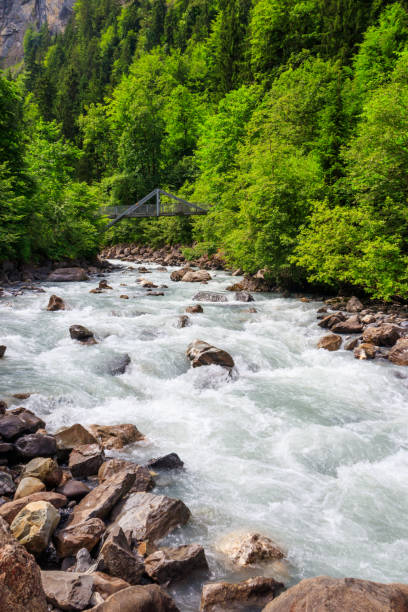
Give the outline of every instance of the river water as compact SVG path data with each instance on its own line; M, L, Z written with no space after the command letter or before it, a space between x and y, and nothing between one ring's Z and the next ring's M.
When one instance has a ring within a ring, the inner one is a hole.
M408 371L382 362L358 362L349 351L331 353L314 348L323 331L316 324L317 302L305 303L271 294L255 294L257 314L246 313L249 305L231 301L225 304L203 304L204 314L189 315L193 325L180 330L174 325L198 289L223 291L232 280L226 272L216 272L207 286L170 282L168 273L154 271L147 279L168 285L164 297L147 297L135 280L141 276L135 269L116 271L106 276L113 290L97 295L88 292L97 282L43 284L46 294L26 293L15 298L0 299L0 344L7 344L6 358L0 362L0 398L20 391L33 393L23 404L44 418L50 431L75 422L109 424L132 422L146 435L147 441L125 452L138 462L175 450L185 462L185 471L159 475L157 492L181 498L193 512L190 524L166 539L169 544L196 542L204 544L211 569L211 579L246 578L249 573L234 573L216 547L220 537L238 530L256 530L271 537L288 552L287 584L319 574L360 577L377 581L408 581ZM197 337L230 352L236 363L236 373L231 380L223 369L214 366L191 369L185 355L186 346ZM173 592L183 612L198 610L199 584L180 585ZM68 327L79 323L92 329L101 342L95 346L84 346L69 339ZM124 375L113 376L108 373L111 360L127 352L133 361ZM53 313L45 311L50 294L60 295L71 309ZM130 300L118 299L125 292Z

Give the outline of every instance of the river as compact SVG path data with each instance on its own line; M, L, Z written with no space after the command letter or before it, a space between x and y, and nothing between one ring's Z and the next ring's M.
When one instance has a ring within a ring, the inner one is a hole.
M216 548L220 537L236 530L256 530L271 537L286 550L290 566L287 584L315 575L350 576L385 582L406 580L408 565L408 371L382 362L358 362L349 351L331 353L314 348L323 331L316 325L317 302L304 303L272 294L255 294L257 314L247 313L248 304L233 302L229 293L229 303L203 304L204 314L189 315L193 325L179 330L174 324L202 285L170 282L168 273L155 271L145 278L169 286L164 297L145 297L145 291L135 281L140 275L135 269L116 271L106 276L113 290L97 295L88 292L97 282L43 284L46 294L29 293L13 298L0 299L0 343L9 347L0 367L0 398L18 392L31 392L31 397L22 403L44 418L50 431L75 422L90 424L134 423L147 437L147 441L122 454L140 462L175 450L185 463L185 471L160 475L156 491L181 498L193 512L190 524L167 538L166 543L200 542L205 546L213 579L245 578L249 573L233 574ZM191 369L185 355L187 345L197 337L230 352L236 362L236 373L231 380L226 371L214 366ZM182 612L198 610L199 584L189 583L173 590ZM68 327L79 323L93 330L101 343L86 347L70 339ZM127 352L133 361L124 375L112 376L107 372L112 358ZM216 272L204 290L224 291L232 278L225 272ZM62 312L46 312L48 297L56 292L71 308ZM126 292L128 300L118 298Z

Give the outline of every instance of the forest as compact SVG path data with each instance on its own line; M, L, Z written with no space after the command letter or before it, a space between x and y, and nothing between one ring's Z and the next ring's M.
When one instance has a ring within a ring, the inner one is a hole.
M280 286L310 285L338 291L351 287L377 299L408 299L408 1L364 0L77 0L72 18L63 34L53 35L46 28L26 33L24 66L1 73L0 82L0 260L33 261L93 257L103 244L131 241L153 245L184 244L187 257L220 251L228 263L251 274L262 268ZM108 232L102 231L106 221L97 214L100 206L131 204L157 186L193 201L211 205L209 214L202 217L123 221Z

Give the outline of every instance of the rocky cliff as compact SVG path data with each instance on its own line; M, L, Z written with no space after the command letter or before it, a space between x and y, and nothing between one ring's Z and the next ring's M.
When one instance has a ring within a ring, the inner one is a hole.
M23 56L23 41L26 30L31 25L38 29L46 22L52 32L59 32L64 28L71 14L73 5L75 0L0 0L0 67L4 68L15 64L21 60Z

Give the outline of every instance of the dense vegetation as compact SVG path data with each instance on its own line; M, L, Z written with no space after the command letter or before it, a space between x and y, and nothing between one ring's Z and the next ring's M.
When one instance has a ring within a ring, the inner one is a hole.
M77 0L74 16L63 35L52 37L46 28L26 35L24 73L0 81L0 258L73 257L95 253L100 236L95 209L104 204L131 204L158 185L195 201L212 204L206 217L130 221L119 224L103 238L108 241L135 240L151 243L196 243L190 254L222 250L228 261L250 273L264 267L279 284L308 281L338 288L357 286L376 298L408 297L408 3L383 0L172 0L129 0Z

